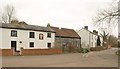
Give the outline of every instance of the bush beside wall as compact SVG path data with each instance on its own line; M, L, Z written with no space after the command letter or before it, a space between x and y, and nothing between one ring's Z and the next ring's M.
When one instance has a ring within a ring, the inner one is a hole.
M90 50L91 51L99 51L107 49L107 47L99 46L95 47L91 47Z
M21 49L21 55L44 55L57 54L62 54L62 50L56 49Z

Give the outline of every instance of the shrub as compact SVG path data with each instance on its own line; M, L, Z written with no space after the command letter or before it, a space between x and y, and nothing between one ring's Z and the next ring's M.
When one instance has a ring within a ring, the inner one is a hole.
M113 47L118 47L118 38L112 35L109 35L108 42L108 44L112 46Z
M98 36L97 39L97 46L100 46L101 42L100 40L100 36Z
M79 48L78 51L80 53L86 53L90 51L86 48Z
M83 49L82 53L86 53L90 51L86 48L83 48Z
M69 52L78 52L76 51L77 47L73 45L69 45L71 46L68 46Z
M59 49L63 50L64 53L77 53L75 52L82 53L86 53L90 51L89 49L85 48L79 48L73 45L68 45L70 46L65 46L64 48L61 46L55 46L50 49Z
M62 46L54 46L50 49L62 49Z
M83 49L84 48L78 48L77 51L78 53L82 53Z
M92 47L91 46L90 51L100 51L106 49L101 46L97 46L99 47Z

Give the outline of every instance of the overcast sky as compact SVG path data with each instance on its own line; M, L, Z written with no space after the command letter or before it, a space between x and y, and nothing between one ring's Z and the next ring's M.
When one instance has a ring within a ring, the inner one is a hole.
M60 27L71 28L77 30L75 29L80 29L86 25L88 25L90 30L96 29L93 25L93 23L92 18L97 14L98 10L103 9L104 9L108 8L113 0L0 0L0 5L3 5L1 6L0 7L0 9L3 10L3 7L8 4L15 6L16 11L16 15L17 17L20 21L24 21L28 23L29 24L36 25L45 26L49 23L51 24L49 25Z

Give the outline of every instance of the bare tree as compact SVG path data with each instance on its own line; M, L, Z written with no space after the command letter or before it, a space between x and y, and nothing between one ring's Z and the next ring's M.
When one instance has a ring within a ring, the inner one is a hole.
M100 25L100 24L104 22L102 21L106 21L108 23L112 23L110 22L115 23L116 19L117 21L118 16L120 16L119 11L120 13L120 10L102 10L104 11L99 13L99 14L96 18L96 24Z
M102 44L104 47L107 43L108 32L107 35L105 31L104 30L102 35L100 32L101 37L103 38L103 42Z
M117 1L117 0L112 3L111 4L112 6L110 8L106 9L103 10L98 12L97 16L93 19L94 21L94 25L98 27L100 31L101 29L104 33L106 29L110 36L112 32L118 24L120 22L118 22L120 15L120 7L118 6L119 4L117 3L120 3L120 2ZM110 46L111 45L110 42L111 36L108 37L109 39L109 41L107 42ZM103 39L103 42L107 41L105 40L104 39L105 39L102 35ZM106 35L108 36L108 34ZM106 36L105 35L105 37L106 37Z
M97 26L99 28L103 27L101 28L107 28L108 31L108 28L110 32L110 30L113 31L111 30L113 29L109 29L114 27L115 28L117 26L118 22L118 18L120 15L120 10L118 6L118 1L113 1L115 2L110 5L112 5L111 8L105 9L101 11L98 11L98 13L95 17L94 19L93 17L94 25Z
M111 42L109 44L113 47L118 47L118 38L112 35L109 35L108 42Z
M10 5L6 5L0 18L1 22L6 23L11 23L11 22L15 17L15 10L14 6Z

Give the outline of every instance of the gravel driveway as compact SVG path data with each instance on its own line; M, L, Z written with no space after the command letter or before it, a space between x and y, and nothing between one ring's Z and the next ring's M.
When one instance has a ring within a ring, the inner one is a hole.
M2 60L2 66L5 67L118 67L118 57L119 56L115 55L115 53L117 50L117 48L114 48L110 49L102 51L94 52L90 52L86 54L80 53L72 53L68 54L52 55L47 55L31 56L19 56L3 57Z

